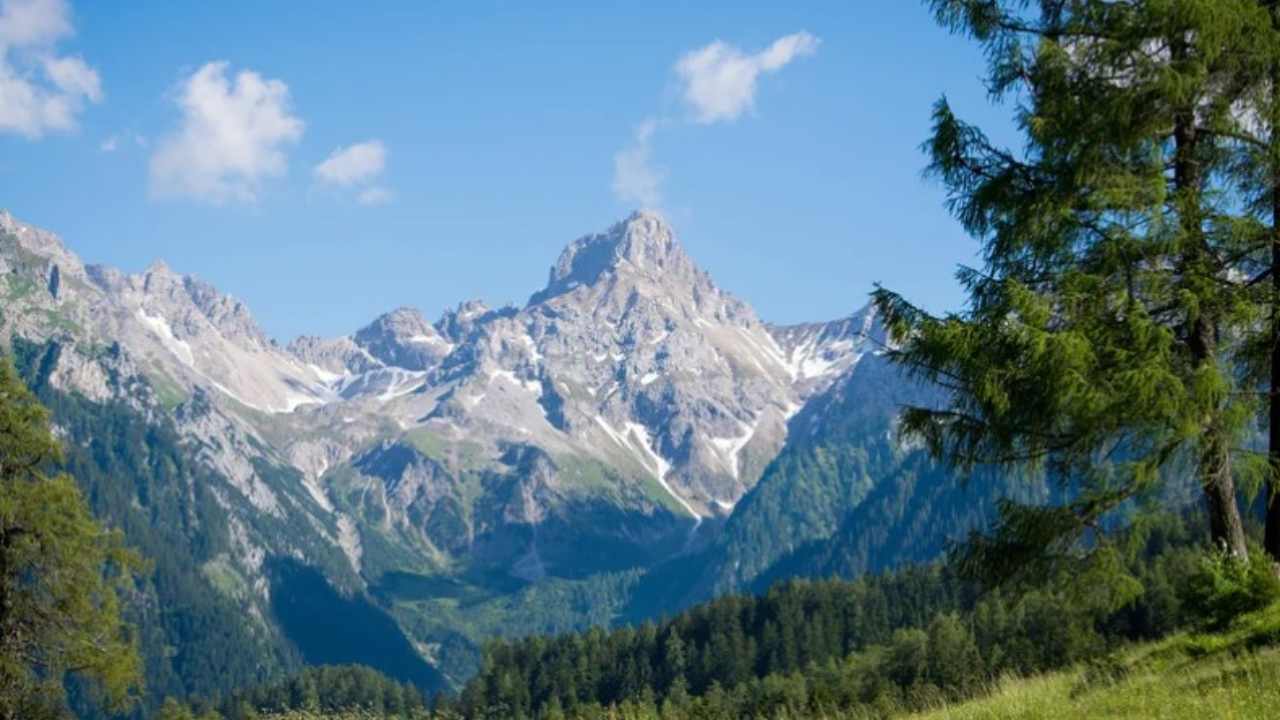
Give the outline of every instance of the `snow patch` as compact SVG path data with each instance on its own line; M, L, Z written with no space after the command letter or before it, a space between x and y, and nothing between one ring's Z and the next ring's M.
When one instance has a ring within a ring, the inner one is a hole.
M161 342L168 350L187 366L194 368L194 357L191 347L186 341L180 340L175 336L167 319L160 315L154 316L150 315L140 307L137 312L137 317Z
M398 368L390 368L386 384L382 392L378 397L379 401L386 402L407 394L417 389L421 380L428 374L424 371L411 371Z
M727 467L735 479L740 479L740 461L739 454L754 435L759 422L758 418L753 424L739 423L740 434L732 437L724 438L714 437L710 439L711 444L719 451Z
M670 471L670 463L654 450L652 440L647 428L630 420L624 424L625 434L616 429L600 415L595 415L594 420L617 444L638 456L642 465L651 471L659 485L700 524L702 517L693 507L670 486L666 479Z
M520 336L520 340L525 346L529 354L531 361L536 364L542 362L543 357L532 337L526 332Z
M799 364L800 378L813 378L822 376L828 373L836 362L820 354L819 355L807 357L802 359Z
M444 348L446 353L452 351L454 345L443 338L435 335L418 334L407 338L406 341L410 343L428 345Z
M329 371L313 363L309 363L307 366L316 376L320 382L327 386L335 386L349 376L349 373L340 374Z
M541 383L533 380L521 380L511 370L497 370L490 372L489 377L490 382L496 378L501 378L516 386L522 388L540 398L542 394L542 388Z
M324 404L323 400L311 394L306 394L293 391L288 391L285 397L285 405L282 412L286 413L290 413L302 406L307 405Z

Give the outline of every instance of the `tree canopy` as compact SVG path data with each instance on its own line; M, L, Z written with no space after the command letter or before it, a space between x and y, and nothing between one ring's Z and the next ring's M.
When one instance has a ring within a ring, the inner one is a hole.
M1269 474L1266 457L1247 446L1265 397L1245 371L1250 337L1265 329L1273 301L1257 291L1267 272L1272 233L1249 198L1274 185L1241 155L1242 144L1260 116L1257 99L1280 55L1269 4L1252 0L1044 0L1035 3L995 0L933 0L939 22L980 42L989 57L988 85L994 97L1010 104L1026 145L1005 149L956 116L944 98L935 106L930 172L945 184L953 213L981 245L983 266L958 273L970 299L962 312L930 316L887 288L875 295L896 342L893 359L950 393L945 406L909 408L901 429L924 438L933 453L966 467L981 463L1037 465L1078 491L1067 507L1031 508L1005 504L1003 523L991 534L976 536L961 559L1004 575L1068 553L1083 537L1099 538L1102 518L1129 498L1157 495L1165 479L1190 472L1203 492L1212 540L1238 556L1248 555L1237 499L1237 480L1252 490Z
M88 681L108 709L123 709L132 702L140 688L141 664L135 641L120 614L120 596L131 591L134 574L142 568L141 558L124 547L120 532L103 529L92 516L72 477L49 471L61 459L61 449L50 430L47 413L22 383L9 359L0 356L0 717L10 720L61 717L67 713L64 683L70 674Z

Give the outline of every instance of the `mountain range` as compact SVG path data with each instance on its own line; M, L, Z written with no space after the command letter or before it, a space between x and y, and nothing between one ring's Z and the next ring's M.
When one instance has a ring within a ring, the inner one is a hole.
M898 439L892 428L899 404L937 401L938 393L904 378L883 356L887 340L870 306L833 322L772 326L697 267L662 216L646 211L570 243L551 267L546 285L517 308L466 301L431 321L415 308L394 309L344 337L299 337L283 345L266 336L242 302L159 261L137 275L83 262L54 235L0 213L0 337L48 405L97 510L142 545L153 544L183 559L141 592L137 617L152 624L157 649L174 644L191 623L164 623L147 613L172 601L175 587L207 587L209 602L261 647L261 660L242 672L260 677L301 662L362 660L359 649L377 637L387 645L370 663L428 686L457 686L476 666L483 638L641 619L781 575L865 572L938 555L947 540L986 520L1009 479L980 478L974 501L954 495L951 473ZM179 671L169 659L150 658L148 672L175 693L214 692L237 680L232 673ZM818 558L811 543L836 536L849 554ZM103 445L103 417L120 428L120 442ZM1045 489L1025 482L1032 497Z

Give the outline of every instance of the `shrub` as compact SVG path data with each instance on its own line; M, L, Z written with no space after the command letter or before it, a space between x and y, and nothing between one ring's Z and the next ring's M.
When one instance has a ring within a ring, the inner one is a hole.
M1247 559L1220 550L1206 553L1201 558L1198 569L1189 579L1185 600L1187 607L1210 629L1222 629L1241 614L1265 607L1280 597L1280 580L1267 554L1256 548L1252 548Z

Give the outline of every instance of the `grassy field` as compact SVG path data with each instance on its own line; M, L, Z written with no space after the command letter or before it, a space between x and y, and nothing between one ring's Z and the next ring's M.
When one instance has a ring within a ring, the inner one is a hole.
M1180 634L1154 644L1138 646L1105 663L1086 668L1029 678L1005 678L987 697L910 716L924 720L1119 718L1203 719L1212 718L1280 718L1280 604L1241 618L1227 632L1211 634Z

